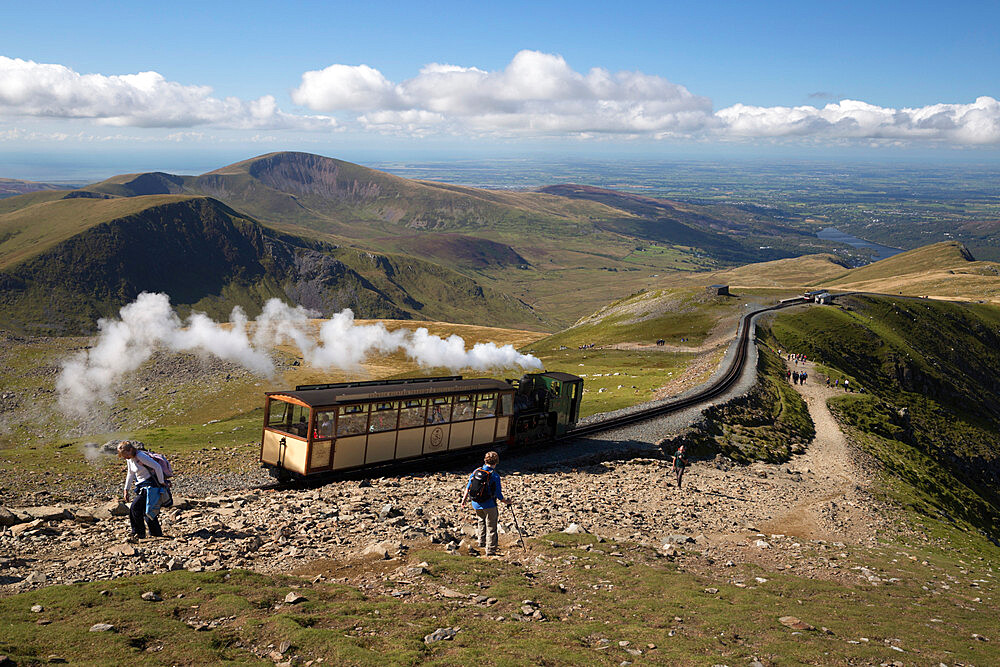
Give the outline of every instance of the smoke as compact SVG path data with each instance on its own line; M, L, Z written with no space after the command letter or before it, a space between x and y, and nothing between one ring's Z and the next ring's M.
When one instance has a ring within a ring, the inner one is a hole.
M307 363L317 368L355 369L371 355L402 352L421 367L444 367L454 371L465 369L483 370L502 368L541 369L543 365L536 357L519 353L512 345L497 346L493 343L478 343L468 350L464 340L455 334L444 340L421 327L414 331L403 329L390 332L382 323L358 325L350 308L338 313L320 326L318 341L309 331L309 320L316 314L300 306L292 307L277 299L270 299L252 325L241 307L233 308L228 325L217 323L203 313L194 313L183 322L172 309L167 294L142 293L134 302L121 308L119 320L103 319L98 321L99 334L95 346L64 362L57 384L60 406L68 414L83 417L91 411L96 403L113 403L115 390L125 376L135 371L159 349L175 352L194 352L236 363L260 375L271 376L275 368L268 351L275 345L291 343L298 349Z

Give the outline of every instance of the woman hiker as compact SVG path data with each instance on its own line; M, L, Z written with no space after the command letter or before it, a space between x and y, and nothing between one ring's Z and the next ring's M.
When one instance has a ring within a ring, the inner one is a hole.
M135 497L130 507L131 535L127 541L133 542L146 537L146 526L148 525L150 537L162 537L162 529L157 517L159 509L161 494L165 486L163 472L159 464L145 452L138 449L128 440L118 443L117 452L118 457L127 460L127 474L122 498L127 504L130 486L135 482Z

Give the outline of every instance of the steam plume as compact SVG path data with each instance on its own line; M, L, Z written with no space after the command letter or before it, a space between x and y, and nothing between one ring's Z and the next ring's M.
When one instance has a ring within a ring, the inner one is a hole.
M158 349L176 352L196 352L239 364L264 377L274 373L274 365L267 351L276 344L290 342L297 347L308 364L318 368L356 369L370 354L387 354L402 351L421 367L445 367L451 370L504 368L541 369L543 365L536 357L519 353L510 345L498 346L493 343L478 343L468 350L464 340L455 334L444 340L421 327L414 331L402 329L391 332L382 324L358 325L350 308L337 313L320 327L318 342L307 330L308 320L315 314L300 306L292 307L277 299L269 300L253 324L251 338L246 313L239 307L233 308L228 328L197 312L182 322L171 308L167 294L142 293L134 302L121 308L119 320L101 319L98 323L99 335L95 345L64 363L57 384L61 408L68 413L84 417L96 402L112 403L114 391L124 376L138 369Z

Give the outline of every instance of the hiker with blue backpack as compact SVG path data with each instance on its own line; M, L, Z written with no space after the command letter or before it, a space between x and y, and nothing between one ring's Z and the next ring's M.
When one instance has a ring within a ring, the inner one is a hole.
M130 487L135 483L135 497L130 507L131 536L128 541L133 542L146 537L146 525L151 537L163 537L162 530L158 517L159 509L163 506L171 506L172 500L167 479L172 475L172 471L165 457L142 450L132 442L127 440L119 443L117 447L117 456L127 461L127 474L123 494L123 501L128 502Z
M485 549L485 556L496 556L498 545L498 512L497 499L509 507L512 503L503 496L500 477L495 469L499 462L498 452L490 451L485 454L484 464L472 473L466 486L461 503L462 508L470 500L478 519L477 534L479 547Z

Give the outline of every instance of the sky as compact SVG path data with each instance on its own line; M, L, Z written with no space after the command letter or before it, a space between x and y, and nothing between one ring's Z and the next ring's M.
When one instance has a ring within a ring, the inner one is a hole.
M92 172L160 169L192 174L273 150L303 150L356 161L558 155L613 159L632 156L652 159L763 157L1000 161L1000 2L666 2L345 2L174 2L170 3L40 2L6 5L0 31L0 177L57 179Z

